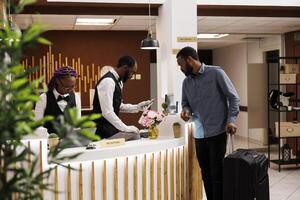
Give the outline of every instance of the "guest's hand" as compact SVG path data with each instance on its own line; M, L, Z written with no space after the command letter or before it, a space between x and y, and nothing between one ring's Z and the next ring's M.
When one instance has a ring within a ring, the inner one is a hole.
M231 122L229 123L227 123L226 128L226 132L232 135L234 135L236 132L237 128L235 124Z
M181 117L184 121L188 121L191 117L191 114L189 110L187 109L183 109L181 113Z

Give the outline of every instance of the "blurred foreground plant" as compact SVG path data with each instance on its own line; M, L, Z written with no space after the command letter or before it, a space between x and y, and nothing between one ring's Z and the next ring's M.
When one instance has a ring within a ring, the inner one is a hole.
M40 24L33 24L23 31L9 21L1 21L0 22L0 128L0 200L10 200L14 198L21 199L43 199L42 190L50 190L53 188L47 181L52 170L50 167L41 173L36 171L38 160L37 155L28 148L22 141L25 135L33 134L37 128L47 121L52 121L54 117L48 116L39 121L35 121L33 110L35 104L39 98L37 90L43 79L34 80L30 82L27 77L33 71L26 71L20 63L24 49L32 47L38 43L46 45L50 45L49 41L39 35L47 30ZM88 131L88 129L95 126L93 120L100 117L100 115L85 116L80 119L76 119L76 109L70 109L65 112L64 116L60 116L57 120L53 122L58 131L58 136L62 141L60 145L50 150L48 158L49 162L59 164L61 160L68 158L64 157L59 157L59 153L65 148L73 144L80 144L79 138L88 138L92 140L99 140L99 138ZM5 8L16 13L21 12L25 5L34 2L31 0L19 0ZM67 159L75 157L79 155L73 155ZM29 159L30 154L31 160Z

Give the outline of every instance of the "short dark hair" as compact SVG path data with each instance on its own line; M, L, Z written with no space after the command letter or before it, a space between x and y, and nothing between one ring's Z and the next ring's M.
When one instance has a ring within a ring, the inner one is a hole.
M121 56L123 57L119 58L117 66L117 68L119 68L125 65L126 65L131 68L132 67L135 65L136 61L133 57L129 56Z
M193 59L198 60L199 60L198 54L196 50L193 48L188 46L183 48L177 53L177 54L176 58L181 57L185 59L187 59L190 55Z

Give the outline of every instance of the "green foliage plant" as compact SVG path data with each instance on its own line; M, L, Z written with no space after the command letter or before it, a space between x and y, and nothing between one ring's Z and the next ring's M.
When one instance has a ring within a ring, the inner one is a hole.
M57 134L55 133L51 133L50 135L49 133L48 139L55 138L59 138Z
M8 21L1 20L0 32L0 132L0 200L10 200L14 197L19 200L28 199L43 199L43 190L53 190L53 186L48 181L50 174L53 169L50 167L42 172L37 172L38 156L27 147L21 139L26 136L34 133L37 128L47 121L52 121L58 132L58 137L63 141L56 147L50 150L48 157L49 163L60 165L60 160L75 158L78 154L71 157L60 157L59 154L65 148L75 143L80 143L79 137L84 137L93 140L101 139L87 130L95 126L93 120L99 118L100 115L85 116L77 120L77 109L72 109L66 110L66 112L56 120L51 116L47 116L40 120L36 121L34 117L34 105L39 99L38 88L42 81L43 77L37 80L29 81L28 76L32 71L25 70L21 63L24 49L31 47L37 44L51 45L49 41L40 35L47 30L40 24L33 23L27 29L22 31L15 25ZM20 13L25 6L33 2L32 0L19 0L10 5L7 9L16 13ZM28 154L32 158L30 162ZM37 71L38 65L35 69Z

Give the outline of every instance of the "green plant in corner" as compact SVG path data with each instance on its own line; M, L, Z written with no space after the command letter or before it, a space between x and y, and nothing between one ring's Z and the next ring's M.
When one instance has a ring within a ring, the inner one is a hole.
M26 135L32 134L35 130L45 122L53 120L53 117L49 116L35 122L33 110L35 102L40 98L37 91L42 79L34 80L30 82L27 77L33 71L26 71L20 63L23 54L23 50L39 43L49 45L49 41L39 35L46 31L41 24L32 24L26 30L22 31L10 22L1 20L0 25L0 128L0 200L10 200L14 198L19 200L26 199L43 199L42 190L54 190L48 180L50 173L53 169L49 167L44 172L39 172L35 171L38 161L37 155L33 152L22 142L22 138ZM75 117L77 111L73 108L65 112L64 116L53 122L59 131L58 137L64 140L59 146L50 150L49 157L50 162L59 164L60 160L68 159L64 157L59 157L59 153L66 147L79 141L77 138L83 137L87 137L93 140L98 140L99 138L91 134L87 129L96 125L91 121L101 116L97 115L86 116L80 119ZM12 2L15 2L6 9L19 14L25 5L34 2L31 0L21 0ZM32 161L28 160L28 155L31 155Z
M59 138L57 134L53 133L50 133L52 134L49 134L48 139L55 138Z

